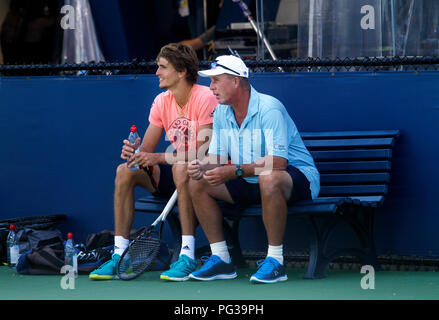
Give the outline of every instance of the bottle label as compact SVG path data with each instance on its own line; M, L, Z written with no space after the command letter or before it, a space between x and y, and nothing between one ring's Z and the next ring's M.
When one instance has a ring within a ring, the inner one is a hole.
M17 264L19 256L19 246L17 245L15 245L10 248L10 258L11 264Z
M73 255L73 266L74 272L77 272L78 268L77 263L77 254Z
M137 164L135 165L134 166L129 169L133 171L134 171L139 169L139 165ZM139 153L140 151L140 147L139 147L135 150L135 154ZM130 163L128 160L128 164Z

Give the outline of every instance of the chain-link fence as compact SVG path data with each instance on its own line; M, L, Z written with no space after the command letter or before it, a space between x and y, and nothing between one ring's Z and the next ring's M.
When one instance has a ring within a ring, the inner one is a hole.
M439 57L431 57L423 56L421 57L384 57L342 58L331 59L317 58L312 58L292 60L259 60L261 61L252 60L246 61L247 66L254 72L286 72L290 73L301 72L347 72L368 71L373 72L378 71L439 70ZM74 75L78 76L85 75L151 74L156 72L157 67L155 61L140 61L136 59L130 62L116 62L106 63L56 64L46 65L42 64L28 65L0 65L0 76L15 76ZM200 69L204 69L209 68L211 61L200 61Z

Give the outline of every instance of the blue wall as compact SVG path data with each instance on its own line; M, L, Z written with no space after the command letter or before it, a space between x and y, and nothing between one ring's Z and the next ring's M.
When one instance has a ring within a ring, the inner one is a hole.
M84 240L87 234L113 227L113 199L114 173L117 166L122 161L119 157L123 139L127 137L130 125L135 124L145 133L150 104L160 91L155 75L140 76L37 77L0 77L0 137L2 142L0 152L0 219L24 216L65 213L69 219L59 227L65 232L74 231L78 240ZM274 95L284 102L300 131L384 129L400 129L402 134L395 148L389 196L379 211L375 222L376 240L378 253L402 254L428 256L439 255L439 217L436 203L439 193L439 142L439 72L426 72L340 73L255 74L250 81L257 90ZM304 250L308 240L302 221L290 218L285 244L287 251ZM245 249L265 250L265 234L260 220L244 222L243 228L255 230L248 239L241 237ZM137 214L135 228L152 222L152 217ZM345 241L349 235L338 235L338 241ZM136 190L137 197L145 193L141 190ZM208 84L208 80L202 79L201 83ZM165 148L164 142L159 146Z

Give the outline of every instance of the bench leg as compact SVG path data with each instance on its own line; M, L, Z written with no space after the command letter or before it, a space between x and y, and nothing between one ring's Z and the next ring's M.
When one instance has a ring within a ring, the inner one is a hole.
M373 234L373 208L345 208L343 214L329 217L320 227L317 222L317 217L307 216L308 224L311 230L310 255L308 269L303 279L319 279L325 277L325 270L330 262L341 256L351 255L357 257L365 264L373 266L376 271L382 270L376 256ZM342 248L329 253L327 251L327 247L331 236L336 226L342 221L346 222L353 230L361 243L361 248ZM362 223L358 216L364 214Z
M374 208L362 208L361 209L352 208L350 214L346 215L345 218L346 222L350 225L355 232L360 241L362 245L361 253L358 256L362 259L363 263L374 266L375 271L381 271L381 266L377 258L374 239L373 235L374 215Z
M315 217L309 216L307 218L307 224L310 230L311 237L310 246L310 252L308 268L306 273L303 278L306 279L320 279L326 277L325 270L330 261L325 255L324 252L326 248L327 242L328 239L338 221L326 219L322 227L319 227Z

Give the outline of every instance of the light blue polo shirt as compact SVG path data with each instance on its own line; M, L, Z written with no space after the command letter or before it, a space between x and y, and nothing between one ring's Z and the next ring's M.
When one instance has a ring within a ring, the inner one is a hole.
M305 175L310 183L311 195L313 199L317 197L320 189L320 176L312 157L306 148L293 121L282 103L274 97L259 93L251 86L251 91L248 112L240 128L237 124L232 107L227 105L218 105L214 111L213 132L208 153L230 158L234 164L247 164L269 155L281 157L288 160L288 165L294 166ZM258 183L258 176L243 178L250 183Z

